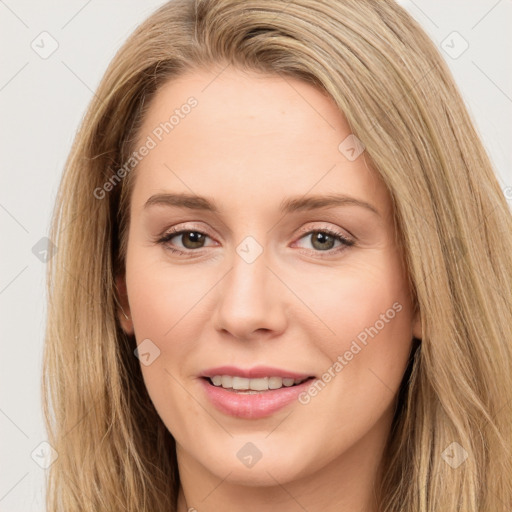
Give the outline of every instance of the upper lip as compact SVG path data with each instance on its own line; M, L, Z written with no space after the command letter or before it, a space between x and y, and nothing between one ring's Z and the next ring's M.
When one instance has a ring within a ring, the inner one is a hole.
M218 367L210 368L203 371L199 376L212 378L211 377L219 375L225 375L242 377L247 378L277 377L299 379L305 379L312 376L311 374L301 373L291 371L269 366L257 366L246 369L233 366L220 366Z

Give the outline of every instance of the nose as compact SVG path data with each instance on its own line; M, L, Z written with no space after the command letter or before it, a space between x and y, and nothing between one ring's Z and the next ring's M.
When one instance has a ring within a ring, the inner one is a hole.
M287 308L285 302L288 296L283 284L268 266L264 251L255 261L248 263L235 252L232 261L232 267L219 284L217 288L217 299L213 321L215 328L220 332L231 334L235 338L242 340L260 339L277 336L286 329L287 321L286 314Z

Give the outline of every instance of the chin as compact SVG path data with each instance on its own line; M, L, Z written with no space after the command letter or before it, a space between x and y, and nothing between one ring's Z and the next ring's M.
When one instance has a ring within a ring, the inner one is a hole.
M289 482L298 478L299 476L296 470L290 467L286 467L282 464L265 464L260 460L256 465L251 468L245 468L235 464L230 467L225 468L222 474L218 474L218 467L215 472L219 477L232 484L253 487L269 487ZM225 476L229 473L228 477Z
M241 441L237 439L235 448L224 448L218 456L214 454L204 464L210 471L220 478L233 484L248 486L273 486L291 481L303 477L307 473L309 465L299 453L294 453L293 446L287 451L283 443L281 449L265 446L264 442L255 440L254 444L249 441ZM261 449L256 448L257 444ZM228 455L233 452L233 456Z

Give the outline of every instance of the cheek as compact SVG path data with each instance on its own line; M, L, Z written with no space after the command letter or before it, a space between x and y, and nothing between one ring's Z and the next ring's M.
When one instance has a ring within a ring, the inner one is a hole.
M207 273L194 275L177 265L170 266L160 254L157 259L150 253L155 251L139 250L134 249L131 266L127 264L127 284L130 301L130 308L137 339L152 338L166 345L179 331L180 337L187 336L184 331L190 323L190 317L196 318L202 309L200 303L214 283L209 281Z
M336 281L326 276L308 297L309 304L315 304L315 312L329 328L322 329L322 335L310 333L313 348L323 353L322 361L328 361L320 370L318 386L300 399L311 417L328 417L344 436L355 441L357 435L368 430L390 407L402 380L412 342L411 313L408 291L399 268L393 260L383 260L377 264L346 268L343 274ZM351 411L351 423L346 422L347 411ZM323 434L330 437L329 426ZM322 288L329 293L321 293ZM311 427L319 430L316 424Z
M323 349L332 359L350 349L354 340L363 347L369 346L372 339L380 339L376 351L392 352L394 348L401 346L411 338L411 315L408 294L400 267L394 258L382 256L374 262L368 261L346 266L335 278L331 272L315 278L315 286L310 286L307 295L309 304L314 312L323 322L326 334L323 338Z
M322 397L317 400L313 395L304 397L304 404L314 400L311 410L316 414L324 414L323 404L331 402L344 405L344 407L329 411L335 424L345 414L339 411L348 409L353 411L362 425L368 425L390 405L394 395L399 389L407 363L412 341L411 306L405 280L398 262L391 256L369 263L347 266L337 280L325 277L308 297L316 308L315 312L330 329L322 329L322 335L314 337L316 348L323 352L329 362L321 370L320 380L326 385L319 383ZM322 288L329 293L321 293Z
M137 343L148 343L142 340L151 340L149 352L155 351L157 355L151 363L146 366L141 358L141 369L145 385L152 402L162 420L170 431L185 432L190 421L195 421L198 415L197 407L184 387L188 385L188 378L191 373L183 363L192 359L199 343L199 338L196 326L207 319L197 317L202 314L200 301L209 288L206 284L186 278L186 273L177 269L172 269L160 262L150 262L139 259L136 264L127 269L127 281L130 297L130 307Z

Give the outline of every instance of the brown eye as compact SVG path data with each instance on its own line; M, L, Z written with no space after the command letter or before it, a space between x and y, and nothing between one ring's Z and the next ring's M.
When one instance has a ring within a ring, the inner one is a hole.
M181 246L178 243L178 248L182 247L184 249L191 250L203 248L205 243L205 239L210 237L204 233L198 231L190 230L182 230L180 231L175 231L168 233L158 240L159 243L175 246L176 244L170 242L176 238L181 239Z
M205 235L199 232L191 231L184 231L176 236L181 236L182 243L185 248L190 249L194 249L203 247L204 243Z

